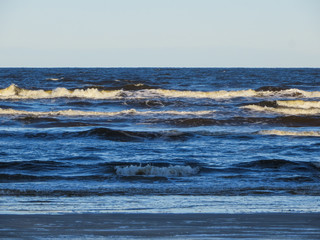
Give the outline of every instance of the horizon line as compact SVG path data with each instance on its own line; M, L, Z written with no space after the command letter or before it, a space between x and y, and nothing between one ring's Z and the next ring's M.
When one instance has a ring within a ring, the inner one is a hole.
M308 66L257 66L207 66L0 66L0 68L231 68L238 69L242 68L263 69L308 69L306 68L312 69L316 69L320 68L320 67Z

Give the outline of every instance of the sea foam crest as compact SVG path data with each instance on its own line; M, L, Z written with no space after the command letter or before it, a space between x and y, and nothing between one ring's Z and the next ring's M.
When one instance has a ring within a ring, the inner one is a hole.
M251 110L256 111L263 112L267 112L280 114L289 115L315 115L320 114L320 108L304 108L296 107L298 108L290 107L276 107L278 108L264 106L252 105L247 105L240 108L242 108Z
M158 95L163 97L172 98L203 98L220 99L224 99L242 97L250 98L253 97L261 98L270 97L298 97L313 98L320 97L320 92L314 91L316 92L308 92L303 90L297 89L289 89L277 91L257 91L252 89L232 91L227 91L223 90L217 91L185 91L177 90L155 89L150 89L147 93L153 93L153 95Z
M240 97L275 97L273 96L282 97L294 97L315 98L320 97L320 92L309 92L297 89L291 89L276 91L258 91L250 89L245 90L231 91L219 90L221 91L185 91L181 90L159 89L126 90L100 90L96 88L81 89L69 90L62 87L51 90L31 90L20 88L14 84L13 84L8 87L0 90L0 99L31 99L54 98L76 98L99 99L112 99L135 98L143 98L141 99L158 97L165 98L201 98L222 99L226 99Z
M320 137L320 132L318 131L291 131L273 130L262 130L258 132L258 134L265 135L270 135L287 136L303 136L316 137Z
M114 112L101 112L89 111L73 110L71 109L67 110L40 112L42 111L31 111L17 110L9 108L10 109L4 109L0 108L0 115L17 115L40 116L107 116L130 115L209 115L214 113L215 111L214 110L206 111L138 111L134 109L131 109Z
M146 176L165 177L184 177L188 176L195 175L199 172L199 168L196 167L194 168L190 166L170 165L166 167L159 167L148 164L148 165L143 166L139 165L139 166L135 165L125 166L116 166L115 169L117 175L122 176Z
M294 100L290 100L288 101L276 101L277 105L283 107L294 108L309 109L316 108L320 108L320 101L312 101Z
M65 88L57 88L53 90L31 90L20 88L14 84L13 84L8 87L0 90L0 98L5 99L32 99L55 98L78 98L101 99L110 99L119 98L122 90L113 90L109 91L105 90L99 90L95 88L81 89L69 90Z

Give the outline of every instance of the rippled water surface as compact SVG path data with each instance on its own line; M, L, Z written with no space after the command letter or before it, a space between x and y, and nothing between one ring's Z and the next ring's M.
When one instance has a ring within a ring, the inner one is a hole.
M119 211L172 212L214 212L295 211L314 212L320 210L320 69L211 69L181 68L177 69L153 68L113 68L11 69L0 68L0 179L1 211L18 213L33 212L115 212Z

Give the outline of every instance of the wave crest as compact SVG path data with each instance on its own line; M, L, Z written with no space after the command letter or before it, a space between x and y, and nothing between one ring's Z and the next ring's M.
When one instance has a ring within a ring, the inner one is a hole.
M283 90L279 88L278 91L270 91L268 89L259 89L255 90L251 89L244 90L228 91L223 90L217 91L189 91L166 89L156 89L143 84L130 85L121 89L114 89L108 90L96 88L96 87L84 89L78 89L70 90L62 87L51 90L32 90L20 88L14 84L13 84L8 87L0 90L0 99L32 99L55 98L75 98L98 99L112 99L135 98L140 98L144 99L149 98L199 98L222 99L227 99L241 97L286 97L293 97L316 98L320 97L320 91L310 92L298 89L287 89Z
M94 129L82 132L79 132L80 136L97 136L107 140L120 141L142 141L146 139L153 139L174 140L184 140L192 136L192 134L191 133L175 131L174 130L170 131L150 132L135 131L115 130L107 128L94 128Z
M291 131L273 130L262 130L257 133L259 134L266 135L270 135L287 136L303 136L316 137L320 137L320 132L318 131Z
M39 111L29 111L10 109L12 108L6 109L0 108L0 115L17 115L40 116L108 116L113 117L111 116L132 115L164 115L162 114L171 115L209 115L214 113L215 111L214 110L208 111L175 111L171 110L167 111L138 111L134 109L132 109L124 110L116 112L104 112L88 111L74 110L70 109L66 110L54 111L43 112Z
M319 108L320 110L320 101L310 101L296 100L293 100L289 101L276 101L277 105L283 107L293 108L304 109L308 109Z
M240 107L243 108L255 111L263 112L267 112L280 114L289 115L316 115L320 114L320 109L310 109L292 108L279 108L265 107L254 105L248 105L246 106Z
M100 99L112 99L120 97L121 90L110 90L112 91L104 90L99 90L96 88L81 89L69 90L65 88L60 87L53 90L32 90L20 88L14 84L13 84L8 87L0 90L0 99L34 99L57 98L77 98Z
M309 101L297 100L293 100L283 101L279 100L277 101L265 101L241 107L247 109L255 111L275 113L289 115L315 115L320 114L320 102L318 101Z

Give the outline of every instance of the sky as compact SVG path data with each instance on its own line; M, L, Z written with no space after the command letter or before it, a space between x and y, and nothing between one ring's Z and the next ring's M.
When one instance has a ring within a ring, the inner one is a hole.
M320 0L315 0L26 0L0 0L0 67L320 67Z

